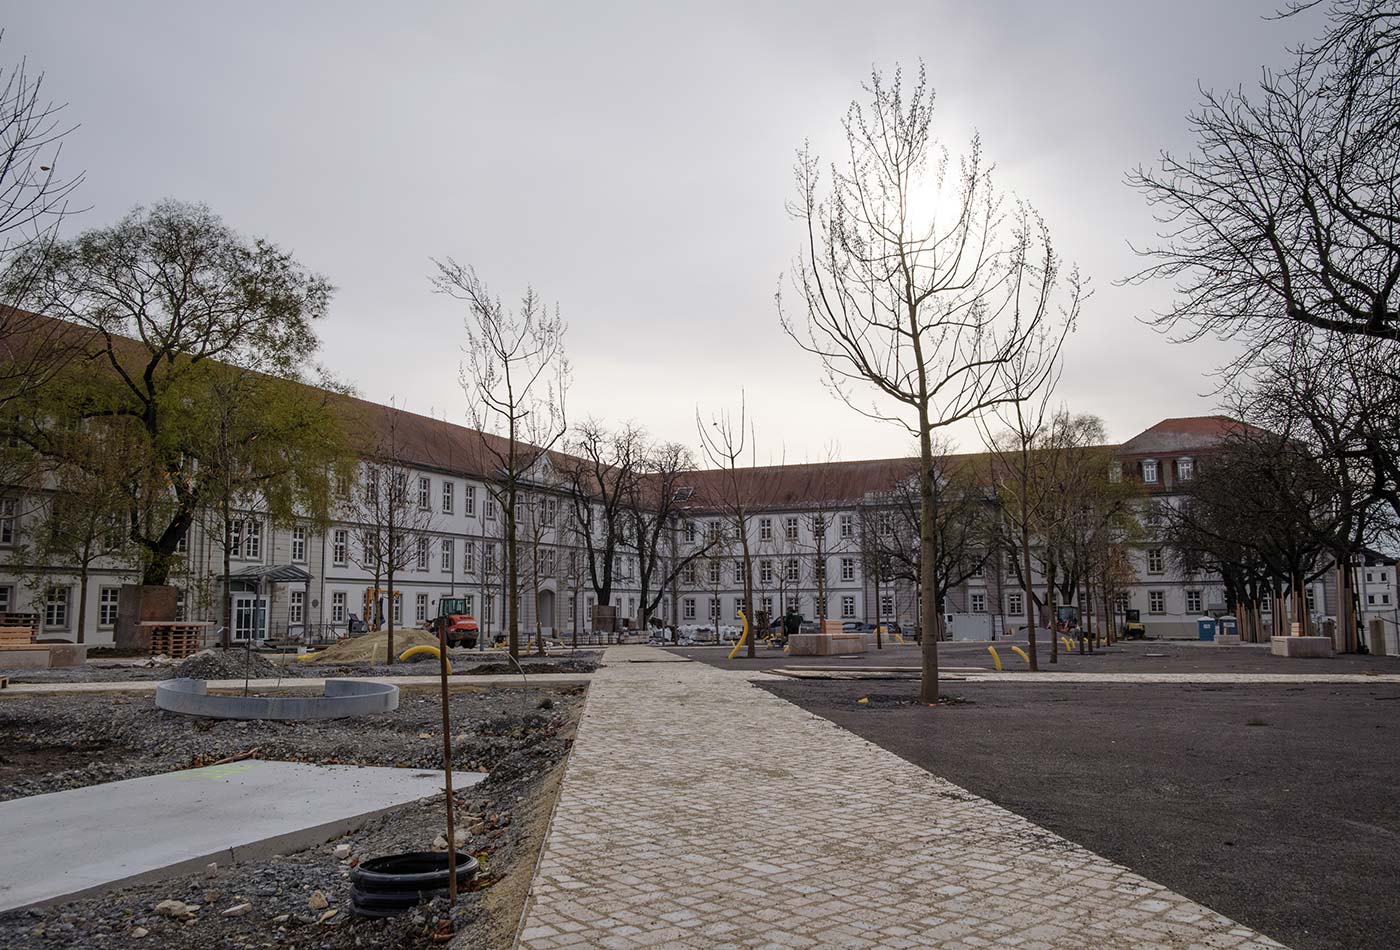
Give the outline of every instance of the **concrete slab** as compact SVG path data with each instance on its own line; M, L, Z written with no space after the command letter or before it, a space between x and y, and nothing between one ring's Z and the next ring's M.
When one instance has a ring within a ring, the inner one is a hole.
M1270 641L1271 653L1276 656L1302 658L1331 658L1334 652L1332 640L1328 637L1316 636L1289 636L1287 637L1273 637Z
M393 808L440 793L441 773L411 769L319 765L253 760L28 797L0 803L0 911L56 902L122 885L171 877L203 868L211 861L226 865L278 853L284 853L328 841ZM485 778L485 773L455 772L453 789L472 786Z
M450 676L448 680L449 691L504 687L511 688L588 685L595 674L533 674L523 679L518 673ZM13 683L0 696L45 695L94 693L154 693L160 680L22 683ZM316 677L301 678L257 679L247 682L248 689L262 693L279 691L323 690L328 679ZM424 676L378 676L373 678L375 682L392 684L402 691L436 691L441 687L438 675ZM205 681L208 692L243 693L246 681L240 679Z

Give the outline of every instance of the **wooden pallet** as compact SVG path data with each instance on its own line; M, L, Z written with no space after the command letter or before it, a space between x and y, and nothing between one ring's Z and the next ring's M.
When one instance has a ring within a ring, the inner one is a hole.
M200 647L201 628L174 624L167 627L157 627L150 632L151 655L163 654L174 659L184 659L199 651Z

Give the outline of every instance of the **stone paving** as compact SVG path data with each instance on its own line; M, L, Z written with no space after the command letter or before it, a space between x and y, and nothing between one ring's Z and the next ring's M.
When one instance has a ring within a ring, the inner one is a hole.
M1281 945L749 684L752 673L730 673L643 646L609 648L594 678L520 934L521 947L853 947L1166 948L1253 950Z

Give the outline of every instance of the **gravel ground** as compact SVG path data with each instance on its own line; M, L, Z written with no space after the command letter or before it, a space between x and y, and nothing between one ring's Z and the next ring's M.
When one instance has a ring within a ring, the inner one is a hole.
M91 662L85 667L45 669L0 669L0 674L14 683L108 682L164 679L182 675L205 679L277 678L322 677L367 677L391 675L425 675L437 672L437 660L429 655L390 665L298 663L288 657L275 659L268 655L234 649L226 652L219 650L206 651L180 663L152 663L145 660L111 660ZM599 651L580 651L544 657L522 656L520 662L527 675L541 673L582 673L595 671L601 658ZM519 672L514 665L497 654L457 650L449 654L456 675L478 675Z
M803 681L763 683L759 685L949 780L1299 950L1391 950L1399 944L1400 908L1393 891L1400 876L1400 798L1400 758L1395 753L1400 720L1400 687L1392 685L1083 685L947 683L944 691L963 701L932 710L915 702L912 682Z
M389 920L365 920L350 915L348 873L361 857L428 849L445 830L441 796L397 810L326 846L175 879L130 887L55 907L0 915L0 946L48 948L141 946L190 948L271 946L305 948L442 946L433 938L448 915L445 899L421 907L417 913ZM212 722L185 719L155 710L148 700L101 697L15 699L0 705L0 793L9 798L211 762L256 747L260 758L373 765L440 766L441 743L433 732L441 714L435 699L405 695L399 711L378 716L310 724ZM476 855L485 868L476 888L463 895L453 919L458 933L452 947L509 947L519 918L581 704L583 690L529 690L467 692L451 697L456 768L491 772L487 781L457 794L457 827L468 832L460 850ZM176 899L199 907L187 920L156 914L156 904ZM240 915L223 916L224 910L250 904ZM348 857L336 856L338 845L349 846Z

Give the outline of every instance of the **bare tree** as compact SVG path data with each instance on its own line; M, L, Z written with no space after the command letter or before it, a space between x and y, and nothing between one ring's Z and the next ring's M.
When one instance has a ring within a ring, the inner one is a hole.
M71 212L69 201L85 176L80 171L67 176L60 172L63 139L75 128L62 120L64 105L45 98L43 73L33 73L24 58L16 65L0 67L0 271L4 271L4 294L0 301L0 411L22 392L44 384L75 353L71 328L19 308L28 302L45 249L55 240L60 224Z
M595 420L590 419L575 428L567 443L569 455L561 459L557 467L563 479L571 506L577 539L583 545L589 579L599 605L611 604L618 556L626 530L633 523L628 504L637 493L637 484L646 449L646 433L630 423L611 433Z
M876 71L866 87L870 104L851 103L843 122L848 152L822 193L818 160L804 147L795 166L799 197L791 210L805 228L804 247L795 264L794 284L801 302L802 317L794 318L779 308L784 328L801 347L821 359L831 390L859 413L906 427L920 447L922 699L937 702L937 642L942 632L937 600L933 441L939 430L1018 396L995 370L1026 349L1046 320L1078 309L1081 285L1076 271L1065 277L1047 228L1026 204L1007 204L995 190L977 138L954 171L930 135L933 102L921 67L918 83L907 96L898 69L890 84ZM858 403L852 385L858 383L874 387L876 400ZM1068 297L1062 304L1056 299L1063 281Z
M1196 153L1180 157L1164 151L1156 168L1139 168L1128 177L1157 211L1163 230L1158 244L1141 250L1152 262L1132 279L1169 279L1179 288L1176 302L1157 318L1158 325L1192 339L1211 334L1245 343L1243 362L1255 361L1301 326L1393 342L1400 339L1400 148L1400 12L1390 0L1336 0L1328 5L1329 24L1320 41L1298 48L1282 71L1265 70L1257 91L1208 92L1188 121L1197 141ZM1293 16L1318 4L1302 2L1288 12Z
M761 487L762 475L755 471L756 439L752 423L747 414L745 397L742 391L737 416L726 410L712 415L707 426L697 409L696 422L699 439L705 458L717 473L705 500L721 514L722 534L730 536L739 549L742 578L736 578L743 590L743 608L752 629L753 609L753 554L750 544L750 520L761 503L755 492ZM755 657L756 632L751 632L746 645L747 657ZM712 557L719 557L721 543L712 547ZM719 617L715 617L717 637Z
M372 608L378 605L381 578L386 583L387 663L395 661L394 636L398 592L395 587L395 578L420 560L419 544L426 542L435 522L431 501L423 505L413 469L407 459L397 425L398 414L391 409L384 409L384 422L374 446L366 455L346 504L345 516L353 525L352 561L373 576ZM373 625L379 618L370 615L365 620Z
M688 483L695 466L694 457L688 448L678 443L669 442L646 446L640 461L639 477L623 500L625 515L631 525L629 534L637 551L641 610L638 619L644 634L649 633L651 618L667 592L687 566L693 564L709 550L706 542L681 553L674 543L674 533L677 520L694 493L694 486Z
M460 378L467 398L469 423L481 434L483 457L490 461L488 476L498 484L503 508L507 591L506 610L510 655L519 656L519 570L516 501L522 487L567 432L565 404L570 372L563 341L566 327L556 307L552 311L532 288L528 288L513 311L492 295L473 269L449 259L434 262L439 270L432 280L437 290L467 304L465 357Z

